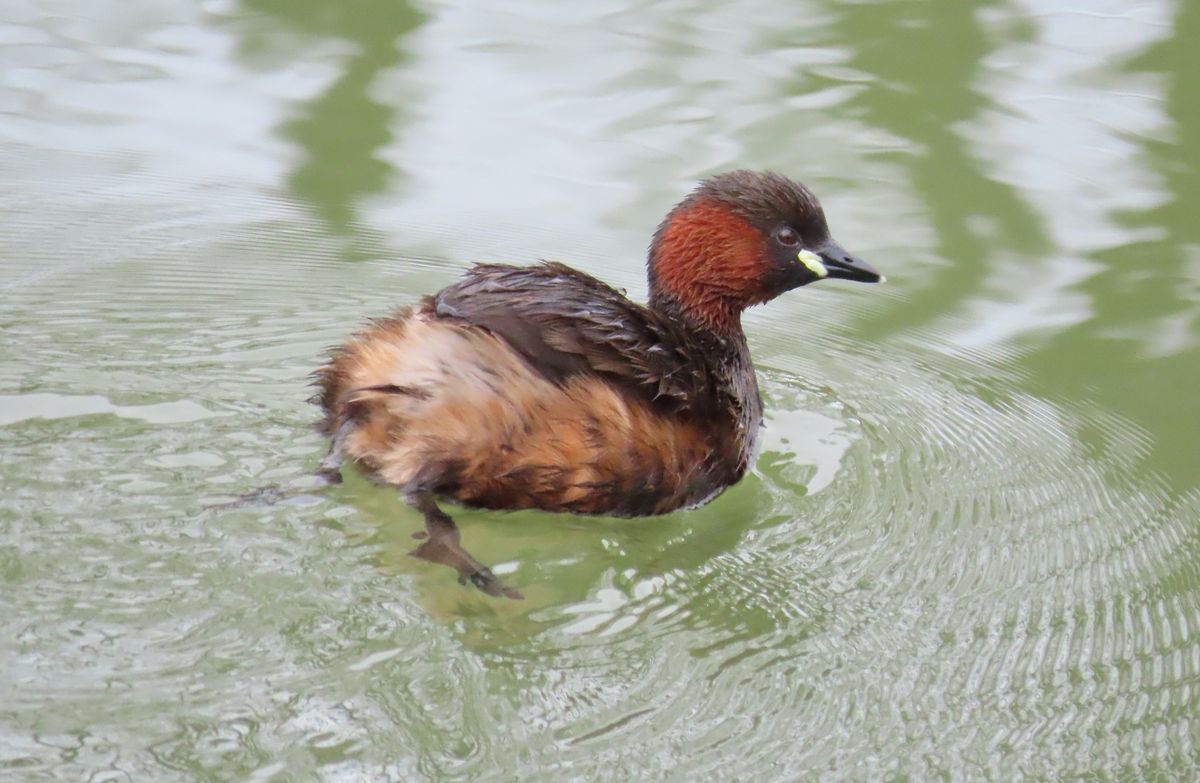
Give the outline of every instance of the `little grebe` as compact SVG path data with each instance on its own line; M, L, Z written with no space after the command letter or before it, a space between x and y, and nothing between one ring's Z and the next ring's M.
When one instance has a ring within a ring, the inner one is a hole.
M882 275L831 239L821 206L808 188L771 172L732 171L704 181L666 216L654 235L648 255L649 305L644 307L591 276L556 262L530 266L478 264L459 282L364 329L339 348L315 374L324 418L320 430L334 441L322 468L333 479L344 456L354 460L371 479L397 487L425 517L428 539L412 554L450 566L489 594L520 597L461 547L455 522L435 504L438 497L474 507L632 516L659 514L707 502L745 475L762 422L761 398L740 320L743 309L826 277L877 283Z

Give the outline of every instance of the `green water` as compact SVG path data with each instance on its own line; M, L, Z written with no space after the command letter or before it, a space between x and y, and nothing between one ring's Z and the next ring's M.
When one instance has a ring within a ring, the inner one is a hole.
M1193 780L1200 776L1200 500L1196 438L1200 427L1200 3L1177 1L674 3L424 3L294 0L14 0L0 14L0 781L332 780ZM704 509L643 522L461 511L466 545L527 596L500 602L456 583L453 572L408 557L420 519L392 493L352 477L332 492L228 510L211 506L268 484L303 488L322 453L305 376L360 321L449 282L473 260L563 259L642 296L644 246L661 215L702 175L738 166L773 168L808 182L823 199L837 238L888 274L886 287L822 282L746 316L769 413L764 450L754 474Z

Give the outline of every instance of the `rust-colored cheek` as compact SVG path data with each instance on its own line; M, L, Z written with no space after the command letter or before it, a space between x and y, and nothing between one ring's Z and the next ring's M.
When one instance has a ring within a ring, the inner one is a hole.
M658 285L681 305L715 323L724 323L746 307L766 300L769 294L763 281L767 271L765 237L756 227L721 203L710 200L702 200L684 207L671 218L658 243L653 263Z

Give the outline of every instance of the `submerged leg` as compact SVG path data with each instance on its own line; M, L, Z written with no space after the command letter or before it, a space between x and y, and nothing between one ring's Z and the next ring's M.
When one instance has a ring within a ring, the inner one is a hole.
M339 484L343 481L340 470L344 460L343 442L353 429L353 421L347 420L341 424L332 439L329 450L319 465L316 475L329 484Z
M428 538L409 554L416 557L454 568L459 574L461 583L469 581L487 594L498 597L503 596L514 599L522 599L523 595L518 591L503 584L490 569L471 556L460 544L460 533L454 521L438 507L432 495L427 492L411 492L408 499L411 505L424 514Z
M338 470L328 471L322 468L317 470L312 476L319 480L315 487L285 487L278 485L268 485L238 496L230 501L205 506L205 510L222 509L232 509L248 506L282 504L296 498L312 498L315 502L326 489L343 481Z
M313 496L314 493L333 485L341 484L343 480L340 469L344 461L342 442L352 429L352 422L345 422L339 428L332 441L330 448L312 476L320 481L317 488L287 488L276 485L270 485L239 496L232 501L206 506L206 509L223 509L236 508L248 505L269 505L281 502L297 496Z

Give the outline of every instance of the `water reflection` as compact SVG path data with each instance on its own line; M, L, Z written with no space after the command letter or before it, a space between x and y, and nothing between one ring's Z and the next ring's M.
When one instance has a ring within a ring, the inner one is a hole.
M271 31L278 21L308 36L334 36L351 41L357 50L345 60L343 72L329 87L304 106L299 116L283 125L283 133L302 147L306 156L289 177L289 186L299 198L310 204L334 232L347 235L357 228L356 205L363 197L396 186L395 169L375 153L393 141L393 133L404 125L411 108L396 101L378 101L369 94L381 74L406 60L403 38L419 27L427 18L410 4L393 0L360 0L335 4L320 0L243 0L243 8L269 17L252 23L242 49L254 49L259 43L253 35ZM296 56L304 57L305 49L296 47Z
M1196 779L1200 502L1195 492L1196 280L1200 5L1151 1L1077 10L1072 2L802 4L785 19L777 4L534 4L420 6L437 19L411 38L420 14L385 4L247 3L130 3L120 16L30 5L3 25L5 217L0 223L3 330L20 355L0 356L0 484L0 775L124 779L679 779L1010 779ZM445 226L435 259L563 254L618 282L640 281L647 230L697 173L737 163L814 172L841 229L846 207L872 201L858 236L915 258L932 246L945 263L928 282L896 265L895 285L857 301L830 284L751 314L772 416L758 474L697 513L628 523L472 512L461 519L473 546L527 591L527 602L493 602L407 555L421 521L391 492L352 483L323 503L203 511L204 501L300 477L321 457L303 377L358 320L437 286L451 272L397 253L378 263L337 263L369 222L397 248L412 226ZM420 96L421 117L383 93L397 85ZM275 196L286 177L310 214Z
M837 111L863 114L867 122L915 143L916 149L893 156L926 206L937 237L937 250L944 263L923 290L910 290L911 304L901 312L887 312L891 332L930 323L980 289L991 268L990 260L1005 253L1020 256L1044 253L1049 245L1038 216L1011 186L991 176L960 131L960 124L992 108L992 104L977 88L993 45L981 27L978 5L951 0L927 2L896 2L873 4L830 4L827 9L834 17L829 35L833 40L854 41L848 64L876 79L871 88L858 92Z
M1111 59L1123 66L1109 81L1114 101L1120 79L1135 81L1120 94L1142 99L1141 114L1131 111L1114 118L1108 131L1115 144L1137 144L1121 158L1137 164L1132 174L1112 165L1093 166L1087 174L1106 190L1143 195L1140 200L1115 205L1104 218L1112 223L1117 240L1091 254L1105 270L1082 285L1096 305L1093 320L1056 333L1044 350L1026 359L1042 390L1094 398L1134 419L1154 434L1153 449L1145 456L1152 468L1165 474L1176 488L1185 491L1196 487L1194 433L1200 430L1200 406L1173 404L1174 390L1200 387L1200 262L1200 228L1193 201L1200 188L1200 82L1192 76L1200 71L1200 3L1178 2L1173 26L1122 24L1126 30L1141 31L1141 43L1113 52Z

